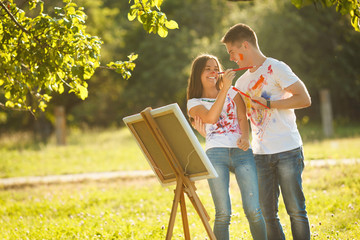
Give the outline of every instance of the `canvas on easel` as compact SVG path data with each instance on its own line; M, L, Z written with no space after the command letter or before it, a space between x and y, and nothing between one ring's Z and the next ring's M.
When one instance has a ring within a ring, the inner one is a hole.
M161 130L162 133L179 161L184 173L188 175L192 181L217 177L217 173L210 162L197 138L177 104L176 103L150 110L151 115ZM160 147L156 142L154 137L149 130L141 114L141 113L126 117L123 120L136 139L138 144L160 182L164 187L172 184L176 184L176 176Z
M140 113L123 119L126 124L129 128L134 136L158 179L162 185L176 184L175 194L166 237L167 240L171 240L178 204L180 203L184 234L186 240L190 239L190 235L188 223L184 193L186 193L198 214L211 240L216 239L208 222L210 219L196 192L196 188L193 181L203 179L217 177L217 174L203 150L196 137L177 104L172 104L156 109L147 108Z

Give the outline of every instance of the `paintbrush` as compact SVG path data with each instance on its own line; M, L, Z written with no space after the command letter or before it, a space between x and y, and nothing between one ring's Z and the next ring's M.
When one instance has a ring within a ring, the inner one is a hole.
M256 100L253 99L248 95L241 91L235 87L231 87L234 88L232 89L238 92L244 96L257 103L263 106L268 109L270 109L270 108Z
M249 66L251 67L246 67L234 69L231 71L238 71L250 69L255 67L257 66ZM222 74L226 72L218 72L218 74Z

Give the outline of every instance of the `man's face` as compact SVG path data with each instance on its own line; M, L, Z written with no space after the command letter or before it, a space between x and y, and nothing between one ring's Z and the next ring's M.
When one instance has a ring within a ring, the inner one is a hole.
M245 48L244 47L244 43L234 42L236 43L227 43L225 44L228 54L229 52L230 57L230 61L234 61L239 67L243 67L246 65L244 55L245 55L244 52Z

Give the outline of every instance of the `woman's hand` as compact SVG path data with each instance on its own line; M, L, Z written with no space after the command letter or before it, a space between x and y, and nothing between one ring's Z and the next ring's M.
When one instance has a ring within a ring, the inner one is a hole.
M195 116L193 126L204 138L206 138L206 134L205 125L199 116Z
M249 138L247 136L243 136L242 134L241 139L240 137L237 141L237 146L244 151L247 151L249 149L250 145Z
M233 69L229 69L225 71L223 77L222 82L223 80L223 85L222 89L226 90L224 91L230 90L228 89L232 86L232 82L235 76L235 71L231 70Z

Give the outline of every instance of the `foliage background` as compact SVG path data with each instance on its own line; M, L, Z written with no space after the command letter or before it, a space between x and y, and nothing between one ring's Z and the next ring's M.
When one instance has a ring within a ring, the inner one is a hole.
M222 36L230 26L240 22L250 25L257 33L261 49L266 56L273 57L286 62L305 83L312 97L313 105L309 108L297 111L298 119L304 123L310 120L314 122L320 121L319 91L322 87L330 89L334 115L337 124L347 124L358 119L360 102L360 33L353 30L347 16L343 16L332 9L310 6L299 9L293 6L289 0L269 0L237 3L223 0L203 0L191 1L165 0L162 9L170 19L174 19L179 25L179 29L169 31L169 35L164 39L154 35L149 35L142 29L142 25L127 20L129 1L101 0L87 1L83 0L76 0L77 5L85 7L84 11L87 15L87 32L100 37L104 43L101 53L101 62L108 62L114 59L124 59L132 52L139 54L132 77L127 82L114 72L98 69L88 83L89 96L84 102L71 94L55 95L47 110L39 115L36 121L29 113L3 110L0 113L0 127L1 133L12 130L45 128L51 131L54 120L53 109L55 105L62 105L66 108L68 124L83 127L105 127L122 125L123 117L140 111L149 106L154 108L171 103L177 102L185 113L186 107L186 85L192 59L200 53L206 52L218 55L225 67L234 68L235 64L230 62L224 47L220 42ZM45 1L45 11L50 11L62 1ZM4 93L0 91L0 99Z

